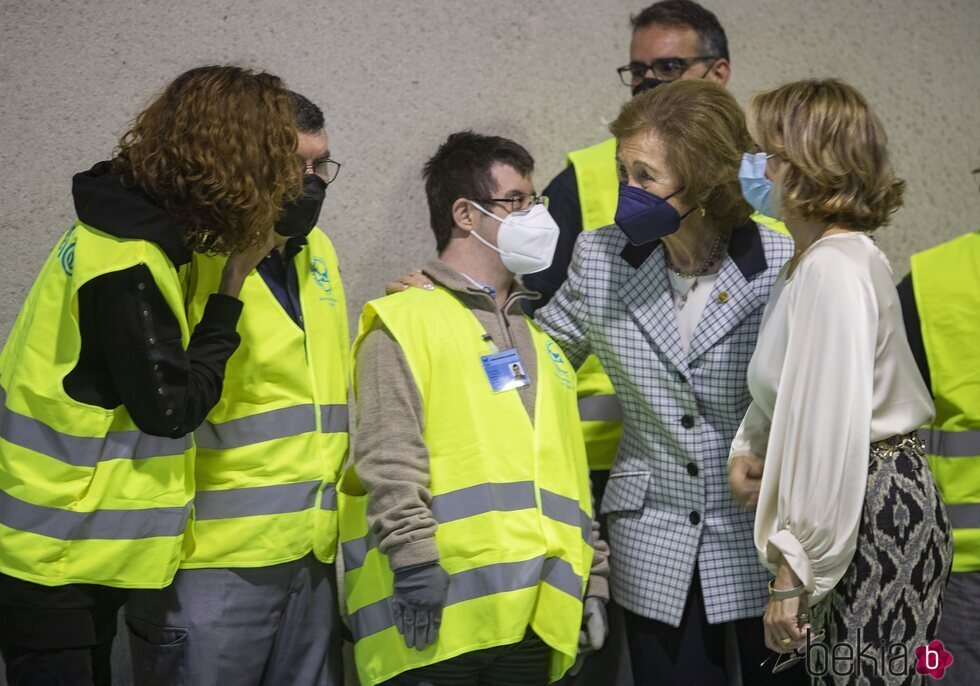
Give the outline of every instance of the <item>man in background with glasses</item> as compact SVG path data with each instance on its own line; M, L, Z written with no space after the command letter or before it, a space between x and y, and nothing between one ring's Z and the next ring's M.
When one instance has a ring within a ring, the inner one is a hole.
M629 63L616 69L620 81L634 96L665 83L681 79L709 79L726 86L732 73L726 33L715 15L692 0L663 0L647 7L630 19L632 34L629 49ZM560 228L560 237L551 268L523 279L526 285L542 294L542 299L528 303L528 311L543 307L565 281L576 240L580 233L612 224L618 201L618 180L616 164L616 139L610 138L593 146L569 153L567 167L553 179L544 191L550 202L550 210ZM579 410L598 508L615 458L622 430L622 412L610 380L595 357L591 355L578 370ZM618 608L610 604L610 640L605 652L586 667L584 684L596 678L624 685L631 679L619 666L629 664L622 656L625 637ZM758 223L786 232L778 222L757 214L752 217ZM760 465L756 476L761 479Z
M690 0L661 0L630 18L633 31L629 49L630 63L616 69L620 82L636 95L673 80L705 78L727 85L731 71L726 34L714 14ZM560 236L553 263L549 269L529 276L524 280L526 285L542 294L541 300L526 304L529 312L546 304L565 281L576 239L580 233L612 224L618 201L618 184L615 137L568 154L569 165L549 184L543 194L549 198L551 211L560 228ZM622 412L610 381L595 356L590 356L578 371L580 406L588 458L593 477L597 502L601 502L609 471L615 458L622 429Z
M328 184L335 179L341 165L331 159L322 110L300 94L292 93L298 133L297 164L305 170L302 195L286 205L275 227L275 248L246 279L240 296L245 305L237 330L245 344L229 359L220 401L195 433L196 449L194 512L187 532L181 566L172 585L162 590L135 592L126 607L136 684L331 685L342 685L341 629L334 562L338 533L335 483L348 454L348 329L344 296L333 245L316 223ZM220 278L225 258L196 254L184 279L188 320L201 319L208 291Z
M621 82L634 96L664 83L679 79L706 78L727 86L731 71L726 34L714 14L691 0L665 0L653 4L631 17L632 33L629 50L630 63L616 70ZM544 305L565 281L576 237L584 230L592 230L613 223L618 197L618 182L615 159L616 143L613 137L593 146L569 153L569 166L553 179L543 193L549 197L551 212L561 229L561 236L553 264L549 269L525 279L526 286L542 293L542 299L533 303L535 309Z

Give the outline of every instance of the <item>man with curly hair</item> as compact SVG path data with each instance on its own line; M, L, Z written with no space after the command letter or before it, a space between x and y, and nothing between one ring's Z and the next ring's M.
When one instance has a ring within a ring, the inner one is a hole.
M296 136L289 94L278 77L230 66L197 67L179 76L139 115L114 158L74 177L73 194L78 220L64 233L42 267L0 356L0 644L8 684L111 684L110 655L117 613L133 588L162 588L171 582L180 559L192 506L194 445L189 435L219 401L227 361L241 342L235 330L243 307L238 297L246 276L271 247L271 221L298 188L300 177L293 158ZM231 253L194 328L187 319L178 271L186 267L195 248Z
M125 610L132 639L135 684L333 685L342 683L341 635L334 564L337 536L335 481L347 456L348 334L345 301L335 252L328 236L315 225L327 186L335 177L340 165L332 160L322 110L304 96L292 93L298 136L295 165L304 172L304 194L287 205L275 225L275 246L246 280L241 297L246 307L237 327L244 343L230 358L222 398L196 432L195 503L180 571L167 589L134 593ZM187 278L188 321L192 324L206 316L208 296L220 279L226 257L195 254Z

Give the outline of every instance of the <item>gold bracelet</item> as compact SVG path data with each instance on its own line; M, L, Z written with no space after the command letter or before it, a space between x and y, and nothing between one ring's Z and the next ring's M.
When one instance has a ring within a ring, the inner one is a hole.
M773 587L774 579L771 579L768 584L768 589L770 597L775 600L782 600L802 596L805 592L805 585L803 584L791 589L777 589Z

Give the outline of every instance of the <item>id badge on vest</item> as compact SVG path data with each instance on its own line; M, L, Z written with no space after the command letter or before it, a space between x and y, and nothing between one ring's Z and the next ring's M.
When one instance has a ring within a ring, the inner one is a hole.
M482 356L481 361L491 387L495 394L529 385L530 381L526 373L518 352L514 348Z

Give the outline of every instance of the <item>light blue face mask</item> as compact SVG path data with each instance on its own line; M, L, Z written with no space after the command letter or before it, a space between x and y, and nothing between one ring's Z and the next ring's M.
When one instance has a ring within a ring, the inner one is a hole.
M763 152L753 153L744 153L739 171L739 178L743 196L752 207L764 216L780 220L778 202L774 201L773 183L765 176L767 160L770 156Z

